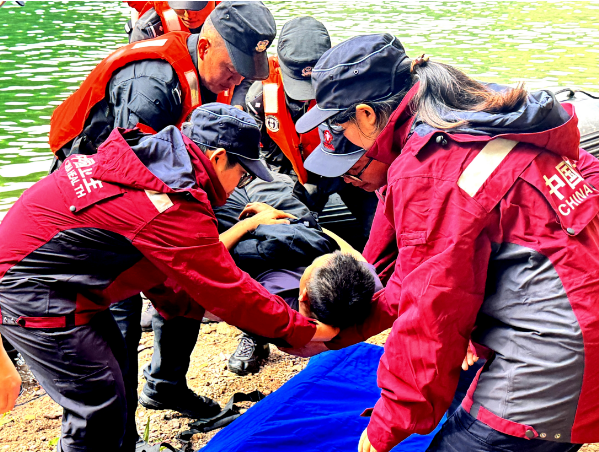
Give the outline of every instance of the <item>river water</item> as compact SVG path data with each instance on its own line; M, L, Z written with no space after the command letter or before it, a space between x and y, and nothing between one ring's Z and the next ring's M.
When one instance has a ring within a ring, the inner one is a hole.
M312 15L325 23L335 44L358 34L388 32L398 36L411 56L425 52L437 60L456 65L481 80L514 83L525 81L530 88L567 86L599 91L599 1L394 1L380 2L331 0L327 1L267 2L277 21L279 30L286 20L299 15ZM29 1L23 9L10 2L0 9L0 115L0 219L26 189L46 174L51 158L47 138L52 110L74 91L96 64L114 49L127 43L123 27L129 15L129 8L120 2L47 2Z

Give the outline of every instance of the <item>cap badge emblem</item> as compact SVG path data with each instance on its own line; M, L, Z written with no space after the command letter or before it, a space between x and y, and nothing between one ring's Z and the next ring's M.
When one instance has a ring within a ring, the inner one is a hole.
M275 116L271 115L267 115L265 119L265 124L268 130L272 132L278 132L280 128L280 125L278 120Z
M333 136L332 134L329 130L325 130L323 133L324 142L323 143L323 147L329 150L334 151L335 149L333 145Z
M304 77L308 77L311 76L313 67L309 66L302 69L301 75Z
M267 40L262 40L257 43L255 50L260 53L265 51L267 48L269 44L269 41Z

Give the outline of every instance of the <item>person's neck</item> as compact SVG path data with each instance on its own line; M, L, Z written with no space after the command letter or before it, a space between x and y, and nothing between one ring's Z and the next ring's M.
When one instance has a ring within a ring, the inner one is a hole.
M217 94L212 93L204 84L202 78L200 67L200 63L198 50L199 34L193 34L187 38L187 45L189 53L198 74L199 81L200 85L200 97L203 104L217 101Z

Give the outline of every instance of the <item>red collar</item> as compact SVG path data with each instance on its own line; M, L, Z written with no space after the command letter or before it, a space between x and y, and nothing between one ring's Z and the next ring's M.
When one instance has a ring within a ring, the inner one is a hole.
M391 116L387 124L380 134L371 148L365 155L390 166L399 155L408 139L409 135L414 119L410 106L411 102L418 90L419 86L419 81L410 89L398 107Z

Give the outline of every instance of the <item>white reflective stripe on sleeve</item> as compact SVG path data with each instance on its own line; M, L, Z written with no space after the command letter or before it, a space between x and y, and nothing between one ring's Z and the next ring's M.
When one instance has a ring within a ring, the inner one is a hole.
M199 87L199 83L198 78L194 70L190 70L185 72L184 74L188 83L190 88L192 109L199 106L200 100Z
M164 212L169 208L173 206L173 204L168 195L164 193L161 193L149 190L145 190L148 197L160 213Z
M146 47L160 47L164 45L167 41L167 39L156 39L158 40L142 41L137 43L131 48L134 49Z
M263 94L264 114L274 114L278 113L278 88L277 84L273 83L263 84Z
M515 141L498 138L488 142L462 173L458 181L458 186L468 193L472 198L475 195L485 182L509 153L519 142Z
M176 13L173 9L168 9L163 11L163 17L166 22L166 28L165 33L173 31L182 31L180 24L179 19Z

